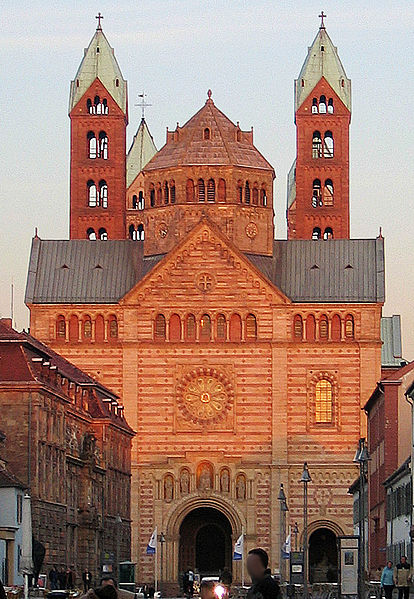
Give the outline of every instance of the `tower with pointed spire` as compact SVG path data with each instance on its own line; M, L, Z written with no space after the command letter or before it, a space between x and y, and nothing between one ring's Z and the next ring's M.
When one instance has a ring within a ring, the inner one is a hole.
M297 155L288 176L287 211L288 239L349 238L349 128L351 116L351 82L347 77L336 48L333 44L326 30L324 20L325 16L322 12L320 28L311 46L298 78L295 82L295 119L297 134Z
M70 239L125 239L126 222L125 209L126 177L126 128L128 120L127 91L127 84L123 77L112 48L104 34L100 22L103 16L99 15L98 27L85 53L74 79L71 83L69 106L69 114L71 122L70 213Z

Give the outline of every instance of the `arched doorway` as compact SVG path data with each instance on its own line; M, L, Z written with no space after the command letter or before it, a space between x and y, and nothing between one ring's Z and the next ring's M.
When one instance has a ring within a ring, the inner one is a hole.
M334 532L328 528L322 527L317 529L310 535L309 542L309 577L310 583L323 582L337 582L338 576L338 565L337 538Z
M232 545L232 529L229 521L225 515L217 509L209 507L201 507L193 510L187 514L180 526L179 557L179 572L182 573L189 567L197 570L202 575L217 575L226 566L231 570L232 563L231 559Z

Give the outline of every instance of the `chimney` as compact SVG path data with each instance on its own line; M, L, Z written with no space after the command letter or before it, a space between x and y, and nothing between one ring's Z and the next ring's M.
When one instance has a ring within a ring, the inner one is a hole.
M0 318L0 323L6 327L11 329L12 327L12 319L10 318Z

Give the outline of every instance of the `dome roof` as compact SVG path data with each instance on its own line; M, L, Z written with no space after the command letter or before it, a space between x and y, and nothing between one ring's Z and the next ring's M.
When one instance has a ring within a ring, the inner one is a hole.
M253 145L253 131L241 131L239 124L235 125L227 116L216 107L211 97L211 91L209 91L206 103L182 128L177 125L176 131L167 131L167 142L144 168L145 172L177 166L214 165L218 166L227 165L262 169L273 171L273 167L269 163Z

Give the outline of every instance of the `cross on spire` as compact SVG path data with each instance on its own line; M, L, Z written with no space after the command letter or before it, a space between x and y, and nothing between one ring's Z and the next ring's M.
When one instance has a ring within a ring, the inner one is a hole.
M317 16L321 19L320 29L325 29L324 19L328 16L324 13L323 9L321 12L322 13Z
M146 102L145 99L147 95L144 91L142 93L138 94L138 98L142 99L134 106L141 107L142 113L142 120L144 120L145 116L145 108L153 105L151 104Z
M97 30L102 30L101 21L104 18L100 11L99 13L98 11L98 15L95 17L98 21Z

